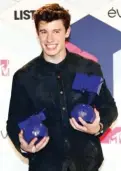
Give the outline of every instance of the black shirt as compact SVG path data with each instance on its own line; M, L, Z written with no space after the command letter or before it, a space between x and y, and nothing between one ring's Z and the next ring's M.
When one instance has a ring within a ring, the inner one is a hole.
M100 65L92 61L75 54L67 51L67 55L63 61L57 64L53 64L44 60L43 53L38 57L34 59L20 69L14 74L13 81L10 104L7 126L8 135L9 135L16 148L20 151L20 144L18 138L19 129L17 125L21 121L25 119L34 113L40 112L41 110L45 109L46 121L45 119L44 124L48 127L50 139L49 142L45 148L34 154L23 154L24 156L29 158L29 166L30 171L66 171L68 167L72 171L87 171L98 170L103 160L103 156L102 151L100 144L99 137L81 132L76 130L72 128L69 122L70 115L71 111L76 104L83 103L88 104L88 97L80 92L72 89L72 86L76 73L85 73L89 75L95 75L103 77ZM95 96L91 104L91 105L96 107L99 110L100 114L101 121L104 125L104 131L108 128L117 117L117 111L115 103L104 81L99 96Z

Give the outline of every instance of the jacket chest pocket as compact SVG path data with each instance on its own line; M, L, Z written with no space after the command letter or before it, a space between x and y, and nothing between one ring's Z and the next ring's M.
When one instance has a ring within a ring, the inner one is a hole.
M42 76L44 77L35 78L33 79L32 77L30 84L27 83L27 87L26 89L31 100L32 100L33 104L37 110L38 109L39 109L41 105L44 108L46 108L53 105L56 97L55 98L56 94L56 83L54 77L50 76Z

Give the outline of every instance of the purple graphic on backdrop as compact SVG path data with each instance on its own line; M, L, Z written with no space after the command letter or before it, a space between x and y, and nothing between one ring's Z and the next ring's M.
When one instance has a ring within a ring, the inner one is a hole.
M72 28L70 39L70 42L79 48L82 49L90 54L93 54L98 60L102 67L103 72L106 79L107 85L111 92L112 94L113 92L113 53L121 49L121 32L105 23L89 15L85 17L72 24L71 28Z

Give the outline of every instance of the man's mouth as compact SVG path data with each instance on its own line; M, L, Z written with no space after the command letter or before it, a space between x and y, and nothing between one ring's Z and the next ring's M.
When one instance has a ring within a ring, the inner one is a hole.
M46 47L51 50L55 49L57 46L57 44L47 44Z

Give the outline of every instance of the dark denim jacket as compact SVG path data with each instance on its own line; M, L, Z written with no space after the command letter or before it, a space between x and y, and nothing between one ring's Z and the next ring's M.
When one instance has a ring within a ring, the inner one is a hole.
M71 171L87 171L98 170L103 160L103 156L102 151L100 144L99 137L92 135L87 134L73 129L69 123L70 113L73 107L78 103L88 103L87 97L78 91L72 89L72 84L76 73L84 73L97 75L103 77L100 65L94 62L67 51L67 55L65 59L58 64L53 64L45 61L43 57L43 53L39 56L31 61L15 73L13 79L12 89L10 102L9 113L7 124L7 128L8 134L13 143L18 151L20 151L20 144L18 138L19 129L17 125L21 121L25 119L31 115L44 109L45 109L46 117L45 125L48 127L50 139L49 142L45 148L34 154L23 154L24 156L29 158L29 171L65 171L69 166ZM117 109L114 100L111 95L104 82L101 89L99 96L96 96L92 103L99 110L101 121L104 125L104 131L108 128L117 117Z

